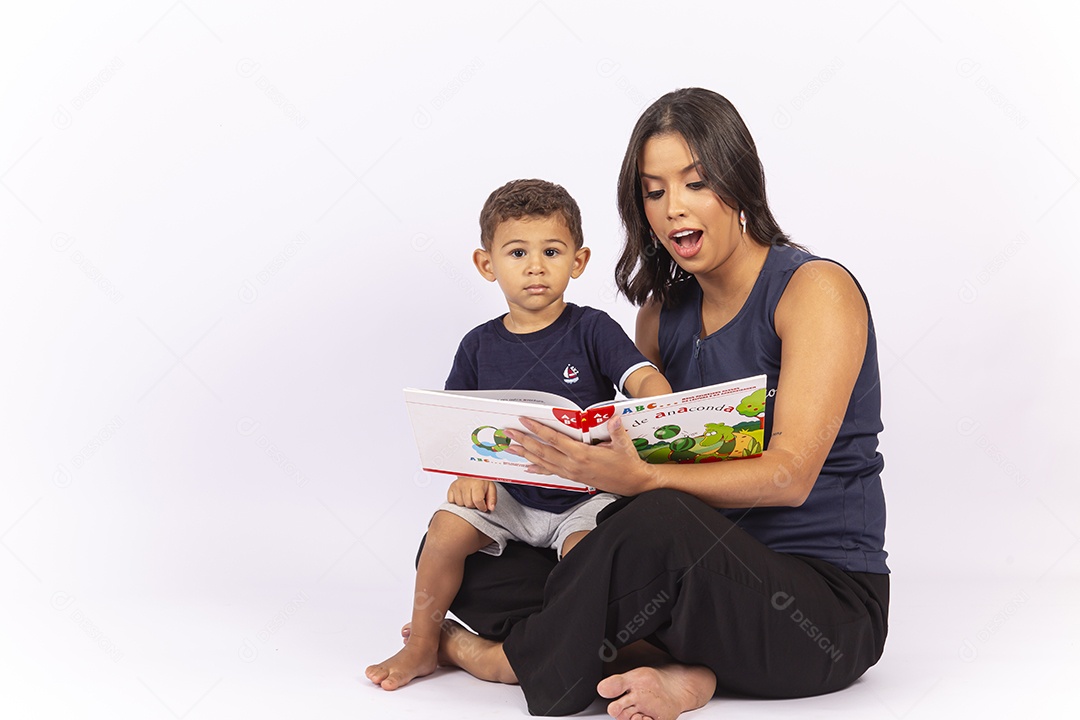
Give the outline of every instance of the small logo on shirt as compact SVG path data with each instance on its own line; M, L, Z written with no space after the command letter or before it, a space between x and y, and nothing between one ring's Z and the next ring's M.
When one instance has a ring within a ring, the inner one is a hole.
M572 384L577 382L579 378L579 373L576 367L568 364L563 372L564 382L567 384Z

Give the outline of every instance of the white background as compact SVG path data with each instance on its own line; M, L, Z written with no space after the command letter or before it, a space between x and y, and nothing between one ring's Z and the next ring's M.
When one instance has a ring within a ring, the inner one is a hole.
M643 107L669 89L698 85L720 91L739 108L759 145L775 217L795 240L850 267L870 296L881 352L890 563L894 572L892 632L883 662L846 694L786 704L717 699L705 713L801 712L810 706L854 715L932 716L939 710L1048 714L1074 699L1080 568L1077 472L1066 461L1076 432L1078 342L1074 285L1080 212L1080 55L1075 48L1076 12L1061 4L890 2L763 5L528 2L484 3L221 3L157 0L143 3L7 3L0 13L0 685L0 715L175 717L425 715L447 698L446 716L524 715L520 693L445 672L392 696L369 687L361 669L391 653L411 597L412 554L446 480L420 472L400 393L402 386L440 387L461 334L505 309L500 293L471 268L479 208L491 189L514 177L540 177L563 183L582 207L593 262L567 298L604 309L632 328L633 309L613 292L612 270L620 242L614 180L632 126Z

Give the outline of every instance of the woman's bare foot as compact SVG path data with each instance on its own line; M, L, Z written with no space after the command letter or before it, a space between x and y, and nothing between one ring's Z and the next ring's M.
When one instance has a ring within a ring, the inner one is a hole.
M598 693L605 698L616 698L608 705L608 715L619 720L628 720L633 717L648 720L672 720L684 712L702 707L712 698L716 684L715 675L706 667L671 664L659 668L642 667L605 678L597 686Z
M399 652L381 663L369 666L365 673L368 679L385 690L395 690L407 684L415 678L431 674L438 665L438 645L430 641L426 642L421 638L414 638L407 635L406 627L402 629L405 645Z
M517 684L517 678L506 657L501 644L479 637L453 620L443 620L442 631L438 652L439 665L452 665L462 668L475 677L483 680L508 684Z

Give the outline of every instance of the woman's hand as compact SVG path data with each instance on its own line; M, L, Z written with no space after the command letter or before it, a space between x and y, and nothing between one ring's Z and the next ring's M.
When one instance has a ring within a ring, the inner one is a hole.
M626 496L636 495L655 487L656 473L651 471L652 466L641 460L628 434L622 426L621 417L617 416L608 421L607 428L611 436L611 441L595 445L588 445L527 418L521 418L522 422L532 434L506 429L506 433L514 442L507 451L531 462L529 472L540 474L554 474L605 491Z

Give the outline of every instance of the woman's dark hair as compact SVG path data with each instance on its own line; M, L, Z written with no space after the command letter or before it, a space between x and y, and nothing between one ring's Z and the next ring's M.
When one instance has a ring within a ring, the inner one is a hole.
M644 210L642 185L638 165L642 150L650 138L678 133L685 140L695 161L700 163L703 180L730 208L746 211L747 231L755 241L766 246L779 245L800 247L781 231L767 204L764 173L752 137L734 106L724 97L707 89L687 88L665 94L644 111L633 130L620 171L617 194L619 211L626 233L626 241L616 267L616 286L633 303L640 306L652 297L666 305L676 299L690 275L679 267L661 246L653 242Z

